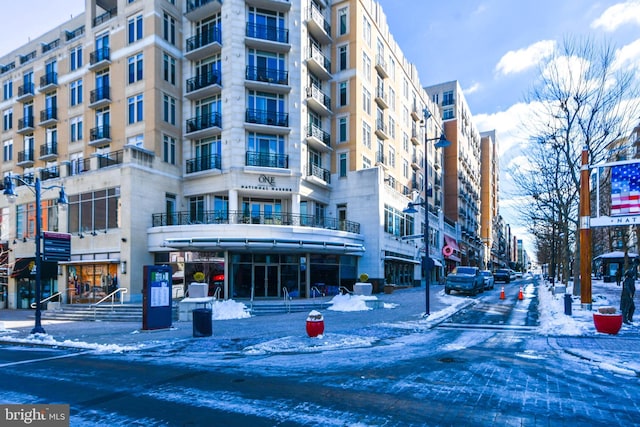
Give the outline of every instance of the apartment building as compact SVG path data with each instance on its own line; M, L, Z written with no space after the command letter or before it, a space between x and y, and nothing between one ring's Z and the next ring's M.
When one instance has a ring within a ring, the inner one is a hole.
M0 81L3 85L2 172L18 185L16 205L0 200L4 269L0 270L1 307L26 308L35 301L34 261L35 201L32 185L37 178L42 184L42 229L71 235L71 261L41 264L42 297L61 292L64 303L94 302L117 288L125 290L125 301L141 302L144 265L170 264L176 286L190 284L196 271L204 272L210 293L226 298L309 297L318 293L336 293L340 286L351 287L361 272L366 272L377 287L383 283L412 284L420 280L423 245L419 237L423 216L402 213L409 201L422 202L427 187L432 189L428 202L432 259L441 266L444 223L441 186L442 154L423 155L425 134L435 135L441 125L438 113L424 121L423 110L438 111L421 86L415 67L406 60L390 33L381 7L373 1L269 0L86 0L86 11L0 58ZM63 187L69 198L67 210L57 205L57 189Z
M480 236L484 246L482 262L483 268L492 270L500 265L500 254L496 231L499 226L498 195L499 197L499 168L498 145L495 129L491 131L481 132L481 156L480 161L481 171L480 200L481 204L480 225Z
M451 244L457 243L454 254L459 256L463 265L468 265L484 267L486 245L480 237L481 177L481 137L473 121L472 116L458 81L452 81L430 86L425 88L435 103L440 106L447 139L453 143L444 150L444 215L448 220L458 223L461 229L461 238L459 242L453 242L450 237Z

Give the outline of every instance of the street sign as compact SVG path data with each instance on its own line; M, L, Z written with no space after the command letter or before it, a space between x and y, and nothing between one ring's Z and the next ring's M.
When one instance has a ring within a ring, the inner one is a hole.
M71 261L71 234L46 231L43 234L43 260L56 262L61 261Z

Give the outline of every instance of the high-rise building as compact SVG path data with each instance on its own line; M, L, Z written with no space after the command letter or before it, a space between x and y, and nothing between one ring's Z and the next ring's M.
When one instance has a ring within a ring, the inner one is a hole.
M210 293L225 298L309 297L351 286L364 271L378 288L384 282L411 285L420 280L423 245L419 238L423 216L403 213L409 201L420 202L429 194L425 207L432 217L429 234L434 278L441 274L443 230L455 235L455 227L443 221L442 155L426 142L442 129L438 108L423 91L415 67L405 58L390 33L381 7L373 1L203 0L86 0L86 11L0 58L0 77L4 90L0 105L4 119L2 172L20 182L32 184L37 176L42 182L43 230L71 234L71 261L42 264L43 297L60 292L65 303L95 301L117 288L126 289L125 301L141 301L144 265L170 264L177 289L194 280L194 272L203 271ZM4 280L4 306L25 309L35 300L33 273L35 224L34 194L29 185L21 185L15 206L0 200L2 240L8 251ZM58 210L54 186L63 186L70 199L67 211Z

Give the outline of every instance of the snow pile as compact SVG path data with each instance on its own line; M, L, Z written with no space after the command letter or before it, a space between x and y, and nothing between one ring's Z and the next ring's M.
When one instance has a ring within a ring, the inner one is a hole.
M591 312L579 310L572 312L572 316L568 316L564 314L564 294L559 294L555 295L548 289L544 285L540 285L538 289L539 307L539 327L540 333L547 335L564 335L575 336L584 335L593 330L593 324L583 317L587 316L591 318Z
M378 301L377 297L373 296L358 295L348 294L338 294L328 303L332 305L327 310L347 312L372 310L372 307L367 306L366 301Z
M241 303L235 301L230 299L231 300L216 301L213 303L212 310L212 316L213 320L226 320L235 319L250 318L251 316L245 304Z
M98 353L120 353L142 349L144 345L125 345L88 343L80 341L70 340L58 341L52 335L37 333L36 334L32 334L25 338L13 338L9 341L17 343L36 344L45 345L55 347L82 348L82 349L93 350Z

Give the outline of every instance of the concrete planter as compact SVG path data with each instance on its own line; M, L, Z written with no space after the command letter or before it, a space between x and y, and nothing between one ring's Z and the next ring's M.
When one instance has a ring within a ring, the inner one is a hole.
M373 287L371 283L355 283L354 286L354 294L359 295L365 295L367 296L372 295Z

